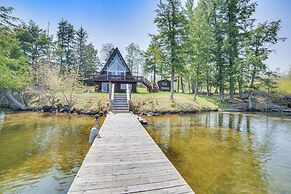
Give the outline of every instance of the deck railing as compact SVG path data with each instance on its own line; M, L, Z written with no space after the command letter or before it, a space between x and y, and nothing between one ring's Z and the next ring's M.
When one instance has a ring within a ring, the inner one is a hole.
M157 85L152 84L146 77L142 76L124 75L111 75L102 74L98 75L92 75L87 78L88 79L93 81L106 82L115 82L113 81L120 82L128 83L135 82L140 82L144 84L148 89L151 92L157 92L158 90L158 89Z

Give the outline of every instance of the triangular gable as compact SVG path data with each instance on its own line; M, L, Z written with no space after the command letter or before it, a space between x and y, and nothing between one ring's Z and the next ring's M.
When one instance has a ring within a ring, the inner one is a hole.
M112 53L108 59L106 63L102 69L100 73L101 74L105 71L106 71L108 67L110 67L115 60L121 59L121 62L124 66L127 72L129 72L130 75L132 75L132 74L129 68L121 54L117 47L116 47L114 51Z

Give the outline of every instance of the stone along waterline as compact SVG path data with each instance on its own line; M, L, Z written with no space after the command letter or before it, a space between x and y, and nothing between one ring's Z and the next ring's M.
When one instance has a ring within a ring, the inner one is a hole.
M66 193L70 186L89 148L88 140L90 129L95 124L95 119L87 116L79 116L63 114L39 113L13 113L2 116L0 123L0 193Z
M223 113L200 113L189 115L167 115L155 117L146 117L150 124L147 128L149 133L196 193L291 193L291 117L287 115L265 114Z

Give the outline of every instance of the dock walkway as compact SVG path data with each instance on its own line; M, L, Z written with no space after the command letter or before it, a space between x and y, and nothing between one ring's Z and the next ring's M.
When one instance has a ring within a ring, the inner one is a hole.
M100 133L101 138L95 139L77 175L70 188L68 193L72 194L81 193L143 193L194 193L190 187L156 144L137 119L137 116L129 113L120 113L116 114L108 114L101 128Z

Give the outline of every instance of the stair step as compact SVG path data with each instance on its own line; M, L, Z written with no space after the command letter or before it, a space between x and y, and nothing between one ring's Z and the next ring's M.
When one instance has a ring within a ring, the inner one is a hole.
M113 108L110 110L124 110L129 111L129 109L127 108Z
M116 103L128 103L128 101L123 99L122 100L118 99L119 100L114 100L111 102Z
M112 107L128 107L128 105L126 104L124 105L112 105Z

